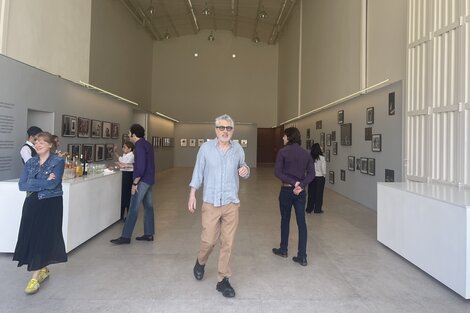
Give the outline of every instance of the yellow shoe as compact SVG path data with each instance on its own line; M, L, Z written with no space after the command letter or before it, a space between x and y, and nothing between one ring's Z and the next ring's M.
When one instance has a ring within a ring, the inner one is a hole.
M46 268L44 268L40 270L37 278L38 283L42 283L45 279L49 277L49 270Z
M40 286L39 282L35 279L31 279L28 284L26 288L25 289L25 293L29 294L33 294L37 292L39 290Z

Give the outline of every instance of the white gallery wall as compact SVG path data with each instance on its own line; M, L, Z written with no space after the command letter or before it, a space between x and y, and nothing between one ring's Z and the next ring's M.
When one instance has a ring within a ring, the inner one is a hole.
M153 80L152 87L152 111L157 111L182 121L205 122L226 113L232 116L236 122L257 123L259 127L272 127L276 122L277 100L277 62L278 54L277 45L257 44L246 38L234 37L232 33L227 31L218 31L214 32L215 40L211 42L206 39L211 32L202 29L198 34L154 42Z

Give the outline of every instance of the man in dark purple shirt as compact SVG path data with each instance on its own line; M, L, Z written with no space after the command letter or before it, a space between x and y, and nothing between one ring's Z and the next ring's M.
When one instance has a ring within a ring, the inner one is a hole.
M125 222L121 237L110 241L114 244L129 244L131 239L132 234L138 215L138 209L143 202L144 210L144 235L135 238L136 240L147 241L153 241L155 232L154 219L154 213L152 195L152 186L155 182L155 172L154 151L152 145L144 139L145 130L140 124L134 124L130 127L129 134L129 138L134 144L134 163L133 182L131 192L131 198L129 212Z
M283 257L288 257L288 243L290 219L292 206L294 206L299 234L298 247L298 255L293 257L293 261L298 263L303 266L307 266L307 256L306 252L307 236L307 229L305 219L305 208L306 198L305 187L312 181L315 176L314 163L309 153L300 146L301 142L301 138L299 130L295 127L285 128L283 139L285 146L277 154L275 166L275 174L282 182L279 198L280 211L281 215L281 239L280 248L272 248L273 254Z

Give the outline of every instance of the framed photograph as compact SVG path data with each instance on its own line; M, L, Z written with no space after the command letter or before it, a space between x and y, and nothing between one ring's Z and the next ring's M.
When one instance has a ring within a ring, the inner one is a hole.
M322 120L318 120L320 121L316 121L316 129L322 129Z
M372 127L366 127L365 130L365 141L371 141L372 139Z
M90 137L91 124L91 120L90 119L78 117L78 137Z
M117 123L111 123L111 138L116 139L114 138L119 138L119 124Z
M334 176L334 171L329 171L329 182L330 184L334 184L334 178L335 174Z
M368 158L367 161L367 174L374 176L375 176L375 159L373 158Z
M94 138L101 138L102 134L102 122L98 120L92 120L91 123L91 137Z
M200 139L202 138L198 139L198 147L199 147L204 143L204 139Z
M75 137L77 134L77 117L74 116L64 115L62 117L62 136L65 137Z
M326 134L326 146L331 146L331 134Z
M352 145L352 124L350 123L346 123L348 124L342 124L341 127L341 145L350 146Z
M111 138L111 123L109 122L104 122L103 120L102 125L102 138Z
M324 151L325 143L325 133L321 132L323 133L320 133L320 145Z
M85 160L89 163L94 161L94 145L90 144L83 144L82 147L82 153Z
M187 145L187 139L180 139L180 146L182 147L186 147Z
M395 92L390 92L388 96L389 100L388 105L388 115L395 115Z
M361 158L357 158L356 161L356 169L359 171L361 171L362 167L361 160Z
M369 124L373 124L374 122L374 107L370 107L366 109L366 123Z
M171 141L169 137L164 137L163 144L164 147L170 147L171 145Z
M343 124L344 122L344 110L339 110L337 116L338 124Z
M242 147L247 147L247 139L241 139L240 143Z
M325 160L326 162L330 162L330 151L328 148L325 152Z
M310 139L310 128L307 128L306 133L306 139Z
M191 147L195 147L196 145L196 139L189 139L189 146Z
M332 145L332 153L333 155L337 155L338 147L338 146L337 142L333 142Z
M103 161L105 157L105 145L103 144L96 144L95 147L95 160L96 162Z
M361 164L361 168L360 169L361 173L367 174L368 172L368 159L363 157L361 157L360 160Z
M112 144L106 144L105 155L105 159L107 160L111 160L113 159L114 149L114 144L110 143Z
M163 147L163 137L158 137L158 147Z
M381 150L382 145L381 144L381 134L372 134L371 147L372 151L375 152L380 152Z
M129 134L124 134L123 132L122 137L122 144L123 146L125 142L130 141L130 139L128 135Z
M80 145L78 144L68 144L68 148L67 150L69 155L73 157L74 156L80 156L81 152L80 149Z
M355 171L355 167L356 163L355 158L354 156L348 156L348 170L353 171Z
M306 148L307 150L311 150L312 146L312 140L306 140Z
M346 174L345 170L341 169L340 172L340 179L341 181L345 181L345 178Z
M336 131L332 131L331 134L331 141L336 141Z
M152 139L152 145L153 147L157 147L158 139L156 136L153 136Z
M389 169L385 169L385 182L394 182L394 170Z

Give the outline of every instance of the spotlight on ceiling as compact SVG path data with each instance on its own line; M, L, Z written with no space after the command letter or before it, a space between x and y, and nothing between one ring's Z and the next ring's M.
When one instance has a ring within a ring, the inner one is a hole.
M171 38L171 34L167 31L166 33L165 31L164 38L167 40Z
M213 32L212 30L209 36L208 35L208 40L212 42L215 40L215 35L214 37Z
M264 7L261 7L259 11L258 10L257 15L259 19L263 19L267 17L268 15L268 14L264 9Z
M211 12L207 5L207 3L206 1L204 9L201 11L201 14L207 16L211 14Z
M152 0L150 0L150 5L149 3L148 12L151 14L149 15L154 15L156 12L155 7L153 5Z
M252 39L253 42L255 43L259 43L260 41L260 37L259 39L258 35L255 35Z

